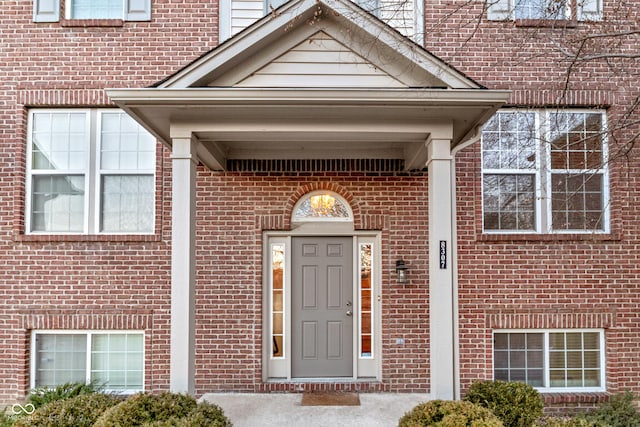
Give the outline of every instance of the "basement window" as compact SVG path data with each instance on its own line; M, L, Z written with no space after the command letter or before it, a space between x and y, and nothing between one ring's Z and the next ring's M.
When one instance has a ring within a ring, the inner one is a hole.
M137 331L90 332L76 331L34 331L32 337L31 387L53 387L68 383L94 383L103 386L104 390L120 393L132 393L144 390L144 333Z
M524 382L544 392L569 391L605 391L604 335L602 330L550 330L546 331L521 330L517 331L494 331L494 379L512 382Z

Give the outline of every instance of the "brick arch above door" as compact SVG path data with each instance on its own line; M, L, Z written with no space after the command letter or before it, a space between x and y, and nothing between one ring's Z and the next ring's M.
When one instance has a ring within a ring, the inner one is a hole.
M290 230L292 227L291 221L293 210L300 199L304 197L308 194L315 191L330 191L342 197L349 205L353 214L354 230L382 230L386 222L386 215L380 214L369 214L366 209L358 199L349 191L344 187L338 184L331 182L313 182L301 185L292 193L285 207L283 215L285 229Z
M293 228L291 219L294 208L298 201L306 195L314 191L331 191L342 197L349 205L353 214L354 230L384 230L388 229L388 213L379 213L379 207L375 212L369 212L366 206L365 206L345 188L338 184L330 182L314 182L300 185L296 190L292 192L281 214L258 214L256 217L256 225L258 230L265 231L289 231Z

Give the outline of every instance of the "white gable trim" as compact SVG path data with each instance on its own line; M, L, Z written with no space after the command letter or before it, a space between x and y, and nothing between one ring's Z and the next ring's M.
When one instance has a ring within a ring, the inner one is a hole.
M349 28L349 37L359 37L362 42L377 43L381 49L401 55L410 63L423 73L433 76L448 88L465 89L479 89L480 85L458 72L373 16L347 0L296 0L278 9L278 14L267 16L217 48L181 70L160 84L160 88L185 88L204 85L207 80L212 81L227 69L237 65L254 52L258 52L267 45L276 46L281 38L287 37L287 33L299 31L305 33L302 27L322 26L323 20L338 22L337 26ZM323 16L313 24L314 12L322 8ZM342 42L349 46L355 42L344 35Z

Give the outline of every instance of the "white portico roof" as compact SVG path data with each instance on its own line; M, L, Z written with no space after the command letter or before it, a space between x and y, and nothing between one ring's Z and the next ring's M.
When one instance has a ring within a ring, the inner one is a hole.
M228 159L259 158L293 159L304 158L403 158L406 169L421 168L426 160L425 142L431 139L449 139L453 147L475 136L479 128L507 99L509 92L487 90L386 25L348 0L293 0L271 14L151 88L107 90L111 99L166 144L171 145L174 138L196 138L200 160L211 169L223 170Z

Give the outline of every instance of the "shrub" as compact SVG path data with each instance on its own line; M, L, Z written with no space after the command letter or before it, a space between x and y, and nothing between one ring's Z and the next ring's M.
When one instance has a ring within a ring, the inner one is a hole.
M127 426L129 427L146 425L150 423L172 420L178 420L187 417L190 413L196 409L196 401L192 397L180 394L167 393L155 394L142 393L133 396L117 405L105 411L95 424L95 427Z
M566 417L543 417L538 419L534 425L537 427L608 427L607 425L598 422L588 421L586 419L577 417L576 418Z
M578 417L593 423L601 423L597 425L606 425L612 427L640 427L640 416L634 404L635 396L632 392L625 392L612 395L609 400L601 405L596 409Z
M31 415L22 417L15 422L14 427L43 427L47 426L54 427L91 427L104 411L120 402L119 398L114 396L100 393L93 393L80 395L70 398L61 400L53 401L39 408Z
M515 382L493 381L480 381L472 384L464 400L474 403L489 409L501 420L506 427L529 427L533 425L536 420L542 416L544 404L542 397L534 388L527 384Z
M17 417L10 412L10 408L9 407L5 407L0 413L0 427L9 427L13 425Z
M207 403L199 403L194 411L193 411L185 418L177 419L175 417L165 421L159 421L145 424L145 427L231 427L232 425L230 421L225 416L221 408L215 405Z
M45 387L37 388L31 391L27 398L27 403L33 404L36 409L54 401L62 400L81 395L99 392L101 388L92 383L87 384L83 383L67 383L53 388Z
M218 406L204 402L198 404L196 409L184 420L187 423L178 425L185 427L232 427L231 423L224 414L223 410Z
M461 401L450 401L434 400L418 405L400 419L399 427L420 427L424 426L453 427L471 426L476 427L503 427L502 422L489 410L469 402Z

